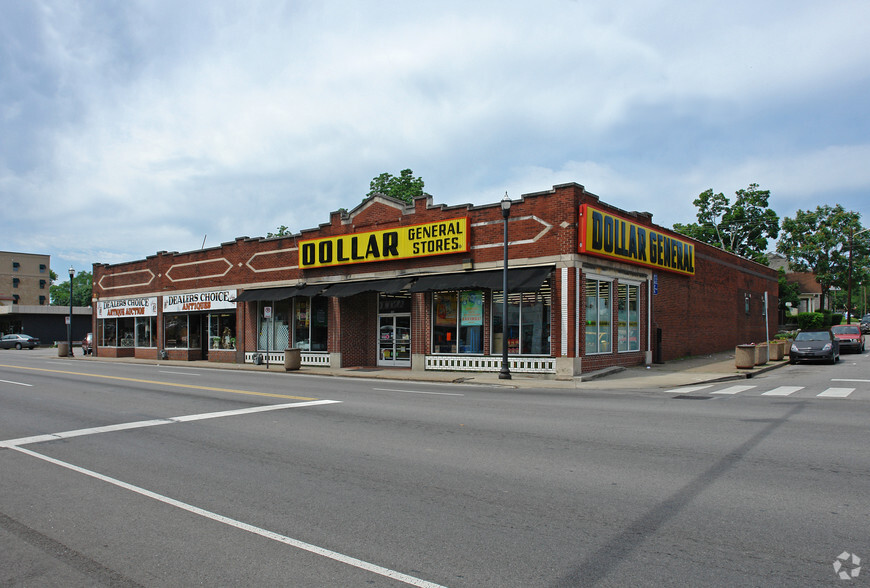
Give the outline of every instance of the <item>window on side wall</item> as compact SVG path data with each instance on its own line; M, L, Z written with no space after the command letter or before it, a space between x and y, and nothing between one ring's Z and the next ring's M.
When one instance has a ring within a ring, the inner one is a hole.
M639 314L639 286L630 284L618 284L618 351L625 352L638 351L640 347Z
M585 337L585 351L587 355L593 354L608 353L612 352L611 305L611 292L612 284L608 281L586 278L586 299L585 308L586 314Z

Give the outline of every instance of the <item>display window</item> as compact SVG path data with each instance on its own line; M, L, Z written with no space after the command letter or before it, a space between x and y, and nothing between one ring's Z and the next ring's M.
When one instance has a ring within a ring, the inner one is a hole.
M640 347L639 312L639 285L627 284L620 283L617 287L618 309L618 323L617 327L618 339L618 352L624 352L639 351Z
M164 347L168 349L202 349L202 345L200 337L202 322L202 315L196 314L173 314L169 315L164 315Z
M587 355L604 353L610 353L612 349L612 326L611 295L612 283L609 281L586 278L586 317L585 340Z
M135 346L135 319L131 317L111 319L103 319L99 321L99 334L100 332L99 345L107 347L127 347L131 348Z
M209 350L236 350L236 313L211 313L208 316Z
M440 353L479 354L483 353L483 321L484 295L483 291L459 291L437 292L433 294L433 353Z
M151 348L156 347L156 334L155 329L156 321L156 317L139 317L135 319L135 335L136 347L143 348Z
M105 319L99 321L99 345L105 347L117 347L117 319Z
M314 297L299 297L278 301L259 301L258 306L258 351L282 351L291 346L302 350L323 352L327 351L328 333L328 298L316 296Z
M294 318L293 325L293 346L304 351L326 351L328 336L328 298L319 297L297 297L293 299L294 308L293 313Z
M492 354L503 354L503 345L507 342L508 354L519 355L549 355L551 351L550 331L551 313L551 287L548 279L537 292L509 293L507 300L507 329L504 328L504 299L502 291L494 291L492 298Z

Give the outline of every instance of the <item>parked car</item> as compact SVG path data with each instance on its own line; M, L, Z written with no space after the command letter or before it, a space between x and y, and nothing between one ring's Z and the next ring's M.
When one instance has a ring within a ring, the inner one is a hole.
M842 352L848 350L858 353L863 353L864 349L864 344L863 335L858 325L838 325L831 327L831 330L840 343L840 348Z
M14 348L20 350L24 348L32 349L39 346L39 339L25 334L8 334L0 338L0 348L6 349L10 349Z
M870 314L865 314L860 321L860 328L862 333L870 333Z
M825 360L832 364L839 361L840 351L840 343L830 329L822 330L808 330L799 332L796 336L791 347L789 360L791 364L807 360Z
M81 342L81 347L83 355L92 354L93 350L93 333L89 332L84 337Z

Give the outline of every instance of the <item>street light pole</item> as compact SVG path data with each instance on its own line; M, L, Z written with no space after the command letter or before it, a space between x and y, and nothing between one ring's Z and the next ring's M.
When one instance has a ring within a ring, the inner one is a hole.
M851 324L851 304L852 300L851 296L852 290L852 273L853 263L852 259L853 253L853 240L855 236L870 230L870 228L863 229L857 233L854 232L854 228L850 229L849 250L848 280L847 289L847 301L846 305L847 315L847 319L846 324Z
M503 304L502 329L503 333L502 342L502 362L501 369L499 373L499 379L511 379L511 375L508 360L508 220L510 213L511 201L506 191L504 198L501 201L501 208L503 219L504 244L503 245Z
M73 307L73 279L75 272L74 268L71 265L68 271L70 279L70 290L69 313L68 336L68 356L73 358L72 335Z

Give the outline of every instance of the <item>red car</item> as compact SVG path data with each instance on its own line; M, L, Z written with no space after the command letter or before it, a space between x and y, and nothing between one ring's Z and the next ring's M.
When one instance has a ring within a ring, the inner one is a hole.
M841 351L849 350L858 353L863 353L864 349L864 344L863 335L858 325L837 325L831 327L831 331L839 341Z

